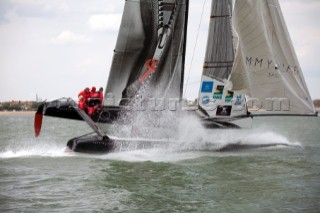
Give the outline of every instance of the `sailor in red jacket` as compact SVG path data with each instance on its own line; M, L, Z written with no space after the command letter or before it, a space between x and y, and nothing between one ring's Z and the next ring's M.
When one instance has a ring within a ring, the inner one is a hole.
M96 93L96 87L93 86L90 92L90 98L97 98L97 93L96 95L97 91Z
M88 87L86 88L78 94L79 104L78 102L78 107L83 110L85 110L86 106L87 99L90 97L90 90Z
M96 87L93 86L90 92L90 98L88 100L87 106L89 116L90 115L92 115L96 110L100 101L99 96L100 98L99 92L96 91Z

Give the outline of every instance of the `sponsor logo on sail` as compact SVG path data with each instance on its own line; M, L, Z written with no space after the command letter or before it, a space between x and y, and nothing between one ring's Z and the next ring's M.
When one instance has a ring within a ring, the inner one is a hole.
M217 108L216 115L219 116L230 116L231 114L232 106L218 106Z
M213 89L214 82L210 81L203 81L201 91L201 93L212 93Z
M232 91L228 91L225 98L225 102L227 103L231 103L234 95L234 92Z
M202 99L202 104L205 105L209 104L210 100L209 96L204 96Z
M223 95L224 86L220 85L218 85L214 92L213 99L217 100L221 100Z
M234 105L238 106L242 104L242 96L241 95L237 95L235 99Z

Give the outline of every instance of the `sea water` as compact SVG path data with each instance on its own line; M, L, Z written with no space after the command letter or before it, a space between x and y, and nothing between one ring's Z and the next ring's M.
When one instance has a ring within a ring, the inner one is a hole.
M94 155L66 152L66 142L71 138L90 132L90 128L83 122L44 117L41 137L34 139L33 122L33 115L0 115L0 212L147 212L290 212L320 212L320 117L271 117L254 119L252 128L237 130L216 130L208 132L196 123L186 122L180 127L181 140L166 147L142 150L132 150L102 155ZM254 145L241 149L236 148L225 151L218 151L229 144ZM258 147L269 144L269 147Z

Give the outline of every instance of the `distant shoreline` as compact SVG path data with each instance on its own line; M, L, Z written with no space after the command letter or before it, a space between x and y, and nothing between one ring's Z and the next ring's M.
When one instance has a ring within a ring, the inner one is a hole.
M4 115L17 114L33 114L37 111L0 111L0 115Z

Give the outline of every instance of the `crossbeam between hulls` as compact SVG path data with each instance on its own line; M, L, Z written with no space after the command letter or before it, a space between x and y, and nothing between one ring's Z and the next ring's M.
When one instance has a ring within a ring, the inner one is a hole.
M87 123L99 136L103 137L107 137L106 135L99 127L84 111L80 109L76 103L76 102L71 99L68 99L68 101L71 105L77 112L86 123L87 121Z

